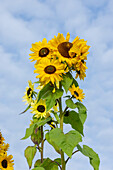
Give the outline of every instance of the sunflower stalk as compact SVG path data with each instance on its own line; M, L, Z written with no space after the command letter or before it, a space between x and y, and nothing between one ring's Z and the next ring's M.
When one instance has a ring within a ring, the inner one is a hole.
M59 100L59 104L60 118L60 127L63 132L63 115L64 117L62 110L62 101L60 96ZM65 170L65 162L64 153L61 148L61 158L62 170ZM59 89L62 89L62 86L60 81L59 84Z
M43 133L43 126L41 126L41 163L43 163L43 150L44 146Z

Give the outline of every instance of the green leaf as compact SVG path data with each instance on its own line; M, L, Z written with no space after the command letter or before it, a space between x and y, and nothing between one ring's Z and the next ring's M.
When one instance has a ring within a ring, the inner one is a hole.
M42 167L36 167L31 170L46 170Z
M74 129L83 135L83 125L80 118L79 119L79 114L78 113L74 111L70 111L68 115L69 116L65 116L64 114L64 123L69 124L71 125L73 129Z
M37 125L37 127L43 126L44 125L49 121L51 120L51 117L48 117L48 118L41 121L36 122L30 126L30 127L26 129L26 132L25 137L24 137L20 140L26 139L30 136L32 135L35 125Z
M84 144L82 149L80 145L77 145L78 150L83 154L88 157L89 157L90 163L93 167L94 169L95 170L99 170L99 167L100 161L99 157L97 153L93 151L93 149L85 145Z
M53 146L56 151L56 152L60 154L60 152L61 154L60 149L55 142L50 139L49 134L50 133L46 133L45 137L49 144Z
M40 167L41 163L41 159L40 159L36 160L36 161L34 165L34 167Z
M31 139L34 144L39 145L40 144L42 140L41 133L41 128L36 126L36 124L33 131L33 133L31 135Z
M42 162L41 167L44 167L45 170L48 170L48 166L49 168L49 170L54 170L58 170L58 165L54 162L48 158L46 159L45 159L43 163Z
M62 79L61 83L64 88L67 94L69 88L71 85L73 81L73 77L72 77L71 73L67 72L69 73L66 73L63 77L63 81Z
M32 125L28 128L26 129L26 133L24 137L20 139L22 140L27 139L33 132L33 131L35 124Z
M44 97L45 94L46 96L46 93L52 92L52 91L54 87L51 86L49 82L48 84L47 84L41 89L39 93L37 102L39 102L39 100L43 97Z
M19 114L21 114L25 113L31 106L31 103L24 111Z
M58 114L52 110L51 112L53 113L58 123L60 123L60 120Z
M72 84L76 85L75 86L75 87L79 86L77 81L73 78L73 80Z
M78 113L82 123L83 125L87 117L87 110L85 106L81 103L79 102L77 102L75 103L78 109Z
M78 106L71 100L73 99L68 99L65 101L67 106L68 107L72 109L74 109Z
M36 151L37 151L35 146L29 146L25 149L24 154L25 158L26 157L28 165L29 165L29 168L31 168L32 164L32 160L33 160L36 153Z
M64 134L60 128L54 128L56 129L52 129L49 134L50 139L61 149L70 157L71 157L74 147L80 142L82 141L82 137L81 136L77 131L73 130L69 132L66 134Z
M58 89L54 92L56 93L50 92L46 94L48 95L44 96L46 100L47 111L51 109L55 104L56 103L56 99L60 98L63 94L63 90L62 89Z

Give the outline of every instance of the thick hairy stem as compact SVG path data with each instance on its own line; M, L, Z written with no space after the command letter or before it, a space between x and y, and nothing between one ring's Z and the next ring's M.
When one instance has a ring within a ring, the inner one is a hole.
M43 135L43 126L41 126L41 142L42 140L41 145L41 163L43 163L43 148L44 144Z
M59 104L60 118L60 127L63 132L63 117L62 106L62 102L60 97L59 99ZM65 164L64 153L61 149L61 158L62 170L65 170ZM61 89L62 88L61 83L60 81L59 88Z

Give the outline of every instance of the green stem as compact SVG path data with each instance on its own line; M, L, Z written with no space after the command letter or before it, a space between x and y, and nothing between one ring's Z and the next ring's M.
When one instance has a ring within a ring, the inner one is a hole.
M44 144L43 135L43 126L41 126L41 142L42 140L41 145L41 163L43 163L43 148Z
M59 99L59 104L60 118L60 127L63 132L63 117L62 106L62 102L60 97ZM64 153L61 149L61 158L62 170L65 170L65 164ZM59 84L59 88L62 89L61 82Z

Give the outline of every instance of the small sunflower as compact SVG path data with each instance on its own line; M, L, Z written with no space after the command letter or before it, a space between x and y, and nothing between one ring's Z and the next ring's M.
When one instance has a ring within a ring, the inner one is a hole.
M32 104L30 103L34 100L31 98L33 98L34 84L33 82L33 85L30 79L28 82L28 87L26 87L26 92L23 94L26 94L22 97L23 99L23 101L27 102L24 104Z
M74 48L73 56L69 55L69 50L73 47L73 43L69 42L70 35L71 34L67 33L66 40L63 35L63 34L58 33L58 34L57 38L55 35L53 39L49 41L49 42L54 49L54 53L58 58L60 62L63 61L61 62L66 62L70 67L74 62L75 64L77 59L76 58L79 54L79 49L76 45L76 48Z
M9 144L5 144L4 142L4 144L0 146L0 153L4 154L7 150L8 152L9 146Z
M40 99L40 102L39 100L38 104L36 100L34 104L33 102L31 105L32 106L31 109L32 110L31 113L35 114L34 117L39 118L41 117L42 119L43 117L46 118L49 116L49 110L47 113L46 109L46 105L45 100Z
M35 66L36 70L34 72L39 74L39 75L35 77L40 79L40 82L44 82L42 83L46 84L50 82L52 82L53 85L54 83L54 82L63 80L62 79L62 74L65 74L64 71L65 73L64 68L64 64L61 63L57 60L53 60L55 59L50 60L46 58L43 62L41 61L38 65L37 67L37 65Z
M1 131L0 133L0 145L3 145L4 144L4 140L5 140L3 137Z
M80 71L76 71L76 77L75 75L76 80L79 76L80 80L82 79L83 81L85 76L86 78L86 75L84 71L78 70Z
M86 94L84 94L82 89L79 88L79 86L75 87L74 83L70 89L69 87L69 90L71 93L76 99L81 101L82 103L82 98L83 100L85 96L84 95Z
M32 48L30 50L34 53L28 54L32 57L29 58L33 60L31 61L37 61L36 64L37 64L40 62L38 61L45 60L46 56L47 58L51 58L52 52L52 50L51 45L48 44L46 39L45 37L42 41L41 43L40 41L33 44L32 43Z
M87 68L86 63L84 60L80 60L76 63L75 67L77 71L80 71L85 72Z
M3 170L14 170L13 165L14 165L13 161L15 160L12 160L13 156L11 155L7 156L7 152L5 155L4 153L1 157L0 155L0 169Z

